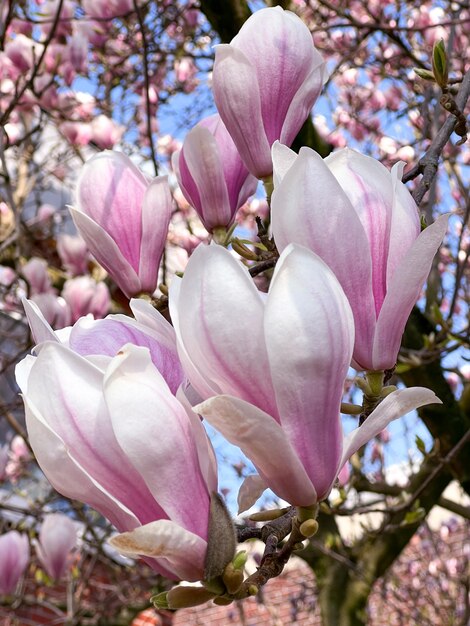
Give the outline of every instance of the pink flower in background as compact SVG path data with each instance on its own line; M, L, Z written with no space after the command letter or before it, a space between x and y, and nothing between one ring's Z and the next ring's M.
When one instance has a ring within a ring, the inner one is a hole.
M86 243L80 236L74 236L66 234L60 234L57 238L57 251L63 264L64 268L74 276L82 274L86 274L88 269L89 255Z
M175 279L170 290L170 310L178 341L179 354L191 384L202 398L210 398L193 408L251 459L260 475L241 491L240 506L247 509L267 486L279 496L296 506L311 506L328 495L342 467L353 453L378 433L392 420L421 405L439 401L431 391L420 388L400 390L389 395L358 429L343 438L340 414L340 406L354 343L354 327L351 309L336 277L319 257L301 246L289 245L279 259L266 297L257 290L247 270L224 248L215 245L199 247L190 258L182 279Z
M0 594L9 594L13 593L18 582L25 571L29 562L30 554L29 544L27 535L18 533L14 530L6 533L0 537Z
M259 178L272 174L271 146L277 139L289 146L308 117L326 78L325 63L314 45L310 31L300 18L293 13L278 7L257 10L246 22L231 43L216 46L213 74L213 92L218 111L250 172Z
M53 293L54 291L52 287L51 280L47 271L48 265L46 260L35 257L32 257L23 267L21 271L22 274L29 284L29 292L32 296L43 293Z
M36 552L41 563L49 576L54 580L58 581L66 574L71 565L72 559L72 551L76 548L78 537L76 524L64 514L56 513L52 513L45 516L39 532L39 540L35 544Z
M429 272L433 258L446 232L448 216L442 216L421 233L417 206L401 180L403 164L397 163L390 172L378 161L349 149L339 150L323 160L318 154L304 146L298 155L278 142L273 148L274 172L274 192L272 198L272 229L278 249L282 250L292 243L302 244L316 253L331 267L341 284L350 302L354 316L356 337L353 359L357 368L368 370L382 370L394 367L405 325Z
M158 177L149 182L128 157L121 153L106 151L93 157L85 163L78 180L75 207L70 210L76 227L96 259L109 273L126 296L130 297L142 292L153 293L157 286L159 264L165 245L172 208L172 200L166 177Z
M118 125L111 119L104 115L100 115L92 120L91 126L92 136L91 140L97 144L100 149L105 150L113 148L120 140L124 131L123 127Z
M248 172L225 126L217 114L203 120L192 129L186 137L181 150L173 155L172 162L181 190L189 203L194 207L207 230L211 232L214 228L230 226L234 220L236 212L256 190L258 180Z
M67 280L64 284L62 291L62 296L70 308L71 314L71 322L73 323L82 317L90 313L96 318L101 318L106 316L109 312L111 305L111 299L107 285L102 282L97 282L89 276L81 276Z

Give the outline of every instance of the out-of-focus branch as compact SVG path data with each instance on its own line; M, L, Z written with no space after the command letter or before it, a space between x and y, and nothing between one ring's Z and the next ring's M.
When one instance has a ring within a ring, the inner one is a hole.
M419 161L403 178L403 182L407 182L412 180L422 173L422 177L418 185L412 194L417 204L420 204L424 196L429 189L437 173L438 166L440 157L444 148L451 136L458 121L456 117L451 114L446 120L423 157ZM455 99L455 102L460 111L464 111L465 107L470 96L470 71L468 71L464 77L458 93Z

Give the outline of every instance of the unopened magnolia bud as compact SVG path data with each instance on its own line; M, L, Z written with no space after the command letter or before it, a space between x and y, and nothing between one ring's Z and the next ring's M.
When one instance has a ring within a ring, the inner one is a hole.
M299 529L302 535L308 538L316 534L317 531L319 526L317 521L313 519L310 519L305 521L301 524Z
M227 590L229 594L234 594L238 591L242 584L244 579L244 575L242 569L234 569L233 563L229 563L227 566L223 575L223 580Z
M413 70L415 74L421 78L426 80L435 81L435 78L433 72L429 70L414 67Z
M284 508L282 509L276 509L261 511L250 515L249 518L252 521L259 522L275 520L285 514L288 510L288 508Z
M353 415L359 415L362 411L362 406L357 405L350 403L342 402L341 404L340 411L342 414Z
M232 242L231 242L233 250L239 254L239 255L248 260L254 260L254 261L258 260L258 255L247 247L247 246L237 239L232 239Z
M258 594L259 590L258 586L254 584L251 584L248 588L248 593L250 596L254 596Z
M158 594L151 597L150 600L153 604L156 609L167 609L169 608L167 596L168 596L168 592L163 592Z
M448 80L448 68L447 55L443 39L442 39L434 44L432 58L432 63L433 73L436 81L441 88L446 88Z
M191 587L179 586L170 590L167 594L167 604L169 609L175 609L193 607L203 604L214 598L215 594L202 587Z
M245 550L238 552L235 556L232 561L233 567L236 569L243 569L247 561L248 556L246 550Z

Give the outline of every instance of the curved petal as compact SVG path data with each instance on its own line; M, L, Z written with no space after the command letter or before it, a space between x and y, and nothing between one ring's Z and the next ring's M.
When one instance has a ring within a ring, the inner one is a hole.
M240 488L237 499L238 507L238 515L251 508L268 487L265 481L261 477L256 474L246 476Z
M418 299L423 285L429 273L433 259L441 243L447 229L448 215L442 215L421 233L402 260L390 282L377 323L373 347L373 356L372 369L385 369L393 367L395 363L406 322L414 305Z
M180 325L180 310L184 313L180 306L180 299L182 279L175 276L171 283L169 293L169 305L170 315L177 338L177 347L180 360L183 366L184 371L193 388L201 398L206 398L220 393L220 390L214 382L214 381L206 379L199 369L192 361L184 343Z
M317 501L316 491L300 460L281 427L271 416L252 405L238 398L224 395L209 399L193 409L201 415L231 443L238 446L253 463L264 481L278 496L296 506L310 506Z
M413 198L407 188L401 181L405 164L404 162L399 162L394 165L391 171L391 175L393 188L393 202L389 252L387 263L387 285L389 285L398 265L419 235L421 230L419 214L419 210Z
M315 48L312 55L310 72L302 84L297 90L289 106L282 128L279 139L282 143L290 146L307 118L308 118L314 105L320 94L327 77L326 65L322 57Z
M60 344L46 342L29 373L26 395L26 401L42 419L70 451L70 455L101 487L134 512L142 523L166 516L155 502L142 479L134 469L116 440L103 396L103 373L86 360ZM36 446L42 446L41 442L36 442Z
M167 180L167 176L159 176L152 181L145 192L142 203L142 232L140 246L140 258L138 266L138 273L142 292L153 293L157 286L159 265L165 247L169 224L172 212L173 201Z
M286 247L279 260L270 287L265 316L265 334L271 372L282 429L301 460L321 500L336 475L336 470L342 447L342 431L340 419L340 405L354 344L354 325L352 313L344 292L333 273L320 258L305 248L293 245Z
M269 366L263 334L263 324L264 306L263 301L248 272L228 251L220 246L198 246L189 261L182 280L178 306L179 330L185 348L191 360L211 386L216 385L222 392L238 396L276 416L277 412L274 401L274 394L269 374ZM195 382L191 380L197 390L203 395Z
M51 341L60 342L56 334L45 318L38 306L34 301L23 298L22 302L27 318L31 331L31 333L36 344L39 344L46 341Z
M105 151L96 155L87 161L83 167L77 180L76 195L78 209L85 214L103 229L118 246L120 250L136 273L139 267L141 241L143 230L141 215L144 196L147 186L147 182L144 176L128 157L121 153L110 151Z
M184 390L181 384L176 394L177 400L181 403L185 410L191 424L192 432L197 451L200 469L209 493L218 492L217 461L213 447L200 418L193 410L188 395L191 395L188 389ZM197 402L201 401L200 396Z
M200 204L194 207L200 216L207 230L220 226L226 226L231 222L233 217L231 209L221 155L215 138L208 128L201 126L196 126L188 134L185 139L181 157L185 162L191 179L184 182L187 189L191 180L198 192Z
M135 515L117 499L103 489L70 454L68 448L63 441L48 425L32 404L24 396L26 423L29 439L38 463L47 478L56 491L69 498L85 502L98 511L120 530L130 530L140 523Z
M244 53L228 44L222 44L215 47L215 61L213 71L213 90L215 102L219 113L240 153L242 159L250 172L259 178L271 174L272 170L272 164L270 152L270 144L266 136L261 108L261 98L257 75L254 68Z
M70 212L78 231L86 242L88 247L97 260L106 270L112 277L123 292L129 297L142 292L140 280L135 270L121 252L117 244L101 227L85 214L70 206Z
M349 300L354 316L356 338L354 355L356 360L360 361L371 353L376 319L373 301L371 260L368 251L368 242L362 224L344 191L321 157L310 148L302 148L299 155L287 170L272 194L272 228L277 247L281 251L291 243L301 244L321 257L334 272ZM290 156L282 149L282 158L286 161L280 168L285 170L290 161ZM277 155L281 152L279 145L275 151ZM350 270L354 263L354 271Z
M108 542L121 553L131 557L136 555L152 557L172 571L176 577L189 581L197 581L203 579L204 561L208 543L201 538L169 520L160 520L149 523L132 531L112 537Z
M298 154L285 145L276 140L271 148L273 164L273 178L274 188L276 188L282 181L288 170L293 166L296 161Z
M400 389L388 395L368 417L362 425L351 432L344 439L342 458L338 467L338 471L355 452L379 433L392 421L422 406L435 403L442 404L441 400L430 390L425 388L417 387L415 388Z
M104 379L104 395L115 435L126 457L143 479L158 504L165 512L167 517L201 536L206 537L209 513L209 494L201 473L191 424L182 405L173 396L163 378L152 363L147 349L127 344L111 362Z

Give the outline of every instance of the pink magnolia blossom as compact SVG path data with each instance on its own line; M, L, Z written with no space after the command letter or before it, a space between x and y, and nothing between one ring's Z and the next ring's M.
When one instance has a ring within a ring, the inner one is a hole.
M76 546L78 537L76 524L65 515L58 513L52 513L46 515L40 529L39 536L39 540L35 545L37 554L40 561L49 576L54 580L60 580L66 573L71 564L71 552Z
M255 12L246 22L231 43L216 46L213 79L214 98L220 115L235 143L249 171L258 178L268 176L272 173L271 146L278 138L285 144L290 145L308 116L319 95L326 76L324 61L314 46L309 28L293 13L274 6Z
M62 296L70 308L72 324L80 318L90 313L96 318L101 318L108 314L111 306L111 299L108 288L105 283L96 281L88 275L70 279L65 282L62 292Z
M98 146L100 149L105 150L113 148L121 139L124 129L123 127L118 125L111 119L104 115L99 115L91 122L92 139Z
M319 257L303 247L291 245L283 252L277 264L267 296L258 292L247 270L222 246L199 247L191 257L181 280L175 279L170 289L170 310L178 340L178 348L183 365L191 383L200 396L208 399L194 408L232 443L239 446L257 468L259 478L252 478L240 492L239 501L241 508L249 507L267 485L280 497L297 506L310 506L327 496L346 460L360 447L379 432L392 420L420 405L438 401L431 391L419 388L398 391L388 396L360 427L344 439L341 426L340 406L354 342L354 325L350 306L334 274Z
M172 162L181 190L190 205L194 207L207 230L212 231L215 227L229 227L234 220L236 212L256 190L258 180L248 172L224 124L217 114L200 122L187 135L181 150L173 155Z
M127 156L117 152L106 151L93 157L84 165L78 180L75 207L71 211L76 227L96 259L110 274L127 297L143 292L153 293L157 285L159 264L164 249L172 207L172 200L166 177L158 177L149 182Z
M44 293L49 293L54 292L51 281L47 271L48 265L46 260L35 257L33 257L24 265L21 271L22 274L29 284L30 295L34 295Z
M37 347L38 357L29 356L16 367L17 380L23 394L29 438L40 466L55 489L67 497L86 502L110 520L122 534L111 541L122 553L141 554L161 574L175 579L198 580L203 576L208 528L210 493L216 490L216 476L213 453L200 420L183 406L172 393L162 374L155 366L147 348L129 344L122 346L115 357L83 357L64 345L54 341L47 341Z
M74 276L87 273L89 258L86 242L79 236L74 236L63 233L57 236L57 251L63 264L64 268Z
M28 538L25 534L21 534L14 530L0 536L0 594L11 594L14 590L20 578L23 574L29 562L30 554Z
M275 189L272 198L272 229L278 249L282 250L292 243L302 244L318 254L333 270L348 297L354 315L356 335L353 359L356 367L367 370L382 370L394 367L404 328L412 308L418 298L431 266L432 260L445 234L448 217L443 215L421 233L417 206L401 180L404 164L396 163L391 172L376 160L349 149L340 150L324 159L308 148L302 148L299 156L281 144L275 144L273 151Z

